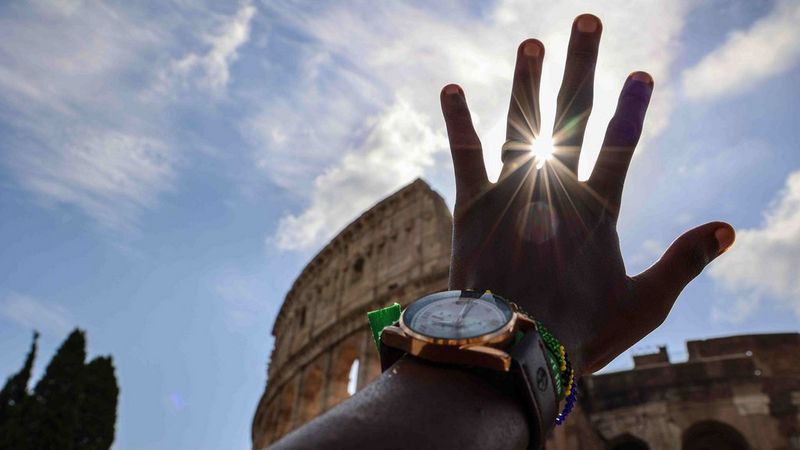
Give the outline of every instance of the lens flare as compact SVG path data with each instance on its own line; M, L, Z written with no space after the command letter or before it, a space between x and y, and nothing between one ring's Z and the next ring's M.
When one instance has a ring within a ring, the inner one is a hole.
M536 168L540 169L544 166L546 162L553 159L554 147L552 137L545 137L544 135L540 135L531 145L531 152L536 164Z

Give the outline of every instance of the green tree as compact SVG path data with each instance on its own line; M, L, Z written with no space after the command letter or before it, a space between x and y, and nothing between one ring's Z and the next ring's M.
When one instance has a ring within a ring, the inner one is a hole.
M20 371L8 378L3 388L0 392L0 449L8 449L23 448L24 436L23 428L26 403L29 396L27 386L29 382L37 348L38 333L34 332L32 344L23 366Z
M4 423L21 405L28 395L27 386L30 378L37 347L38 332L34 332L32 344L23 366L20 371L8 378L3 388L0 392L0 423Z
M85 333L76 328L62 344L46 368L45 373L36 385L32 393L28 393L27 386L36 350L36 334L30 351L20 372L10 377L0 394L0 450L109 450L114 439L117 402L119 392L111 357L99 357L86 364Z
M98 357L93 360L85 367L82 392L78 410L78 423L73 436L75 448L91 450L105 450L109 449L114 439L116 417L117 401L119 391L111 357Z
M29 436L29 445L31 450L42 450L53 449L70 450L74 448L72 437L78 425L78 408L83 388L83 374L86 355L85 346L85 334L76 328L63 343L47 367L44 375L35 387L32 398L32 407L27 421L34 431Z

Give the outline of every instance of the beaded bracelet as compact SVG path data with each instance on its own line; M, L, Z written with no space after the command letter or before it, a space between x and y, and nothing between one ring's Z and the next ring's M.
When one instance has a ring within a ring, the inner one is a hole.
M538 330L549 351L559 356L560 370L560 375L565 388L563 394L566 399L564 407L556 418L556 424L560 426L572 410L577 399L577 387L574 378L574 372L564 347L540 321L535 320Z
M536 324L537 330L542 338L548 351L551 361L556 363L552 367L554 373L558 372L559 376L556 380L556 390L558 396L566 399L564 407L556 418L556 424L560 426L572 410L577 400L577 385L573 369L565 348L551 332L539 321L535 319L521 307L517 304L514 304L518 311L530 318Z

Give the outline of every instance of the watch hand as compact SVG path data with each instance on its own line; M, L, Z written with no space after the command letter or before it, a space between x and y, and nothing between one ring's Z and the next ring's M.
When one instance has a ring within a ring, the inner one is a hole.
M459 326L463 320L463 319L475 303L472 301L468 301L467 303L459 314L459 315L456 321L456 325Z

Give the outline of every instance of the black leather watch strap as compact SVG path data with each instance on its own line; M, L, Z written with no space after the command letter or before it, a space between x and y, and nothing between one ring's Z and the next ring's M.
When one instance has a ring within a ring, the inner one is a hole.
M547 356L545 345L538 332L532 330L526 333L522 339L511 349L510 354L513 359L512 364L518 391L525 398L529 418L531 442L528 449L541 449L544 442L546 435L554 425L558 412L558 400L554 383L554 375L551 371Z

